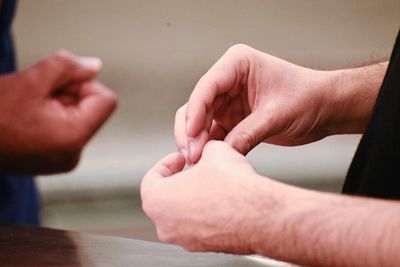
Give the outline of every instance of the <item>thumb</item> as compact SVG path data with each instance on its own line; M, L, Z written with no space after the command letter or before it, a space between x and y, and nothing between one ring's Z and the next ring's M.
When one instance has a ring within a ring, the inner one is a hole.
M168 177L173 175L183 170L183 169L185 165L186 161L183 155L179 153L173 153L166 156L155 164L146 174L143 179L142 184L150 181Z
M243 120L238 123L228 134L225 138L224 141L231 145L235 150L244 155L245 155L257 145L265 140L267 136L271 135L273 128L265 119L262 119L262 116L256 112L253 112Z
M52 92L73 83L81 82L92 79L98 74L102 67L102 63L100 59L93 57L78 57L69 52L64 50L61 50L49 56L38 63L31 68L32 78L39 83L40 83L38 87L43 88L48 92Z

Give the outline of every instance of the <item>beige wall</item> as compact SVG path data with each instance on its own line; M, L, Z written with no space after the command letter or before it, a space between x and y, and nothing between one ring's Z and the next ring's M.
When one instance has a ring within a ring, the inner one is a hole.
M356 65L388 57L400 23L400 0L377 1L373 0L355 1L314 1L209 0L205 1L151 0L20 0L15 27L20 66L26 66L58 48L65 48L82 55L96 55L104 60L104 70L100 79L117 92L120 98L120 106L114 117L89 146L81 164L77 171L60 179L53 179L43 182L45 189L47 184L58 184L58 188L82 189L85 182L89 188L99 185L109 189L110 184L129 184L134 180L136 185L153 162L174 149L172 130L175 110L185 102L197 80L224 52L229 46L238 43L246 43L259 49L302 65L326 68ZM264 151L249 155L260 171L277 178L343 176L351 159L358 138L348 139L337 139L307 147L293 148L266 147Z
M143 233L149 233L145 238L154 238L155 234L153 228L140 211L139 199L134 196L144 172L157 160L174 149L172 129L175 110L185 102L197 80L224 52L229 46L238 43L245 43L296 63L313 67L329 68L356 65L383 58L389 55L400 21L400 1L353 0L349 1L306 1L216 0L188 1L180 0L20 0L15 27L19 60L22 67L31 63L59 48L65 48L79 54L100 56L104 62L104 69L100 79L118 93L120 100L120 107L113 118L88 146L80 166L73 173L60 175L55 178L41 178L37 179L44 201L43 213L44 224L48 226L144 238ZM274 178L311 187L338 190L359 138L360 137L335 137L307 146L288 148L262 145L248 156L259 172Z
M319 67L345 66L368 62L388 55L400 23L400 0L328 1L311 0L307 1L217 0L196 1L190 0L45 0L37 1L21 0L15 29L21 66L29 64L59 48L65 48L83 55L96 55L104 60L105 66L101 79L123 96L117 118L137 129L158 121L167 125L171 123L175 109L184 102L198 79L228 47L236 43L245 43L291 61L308 66Z

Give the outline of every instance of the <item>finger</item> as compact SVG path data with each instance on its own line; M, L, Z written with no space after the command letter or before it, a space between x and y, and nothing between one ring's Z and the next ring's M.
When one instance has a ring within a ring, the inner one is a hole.
M214 121L213 121L211 127L210 125L210 130L202 130L195 138L189 137L188 138L188 143L187 147L188 147L187 151L189 156L187 161L189 165L197 163L200 159L203 151L203 149L208 142L214 140L223 140L226 135L226 131L219 125Z
M225 138L225 141L241 154L245 155L252 149L257 145L262 142L268 137L273 135L275 131L277 131L273 122L271 119L264 119L260 113L260 112L255 111L248 116L243 120L236 125L228 134Z
M79 101L76 107L78 111L79 122L84 129L86 133L86 139L89 139L100 127L104 123L114 110L117 105L117 100L115 94L103 85L97 82L91 81L90 82L86 82L79 86Z
M227 131L220 125L217 122L213 121L210 131L208 139L208 141L213 140L224 140L227 134Z
M185 158L186 159L188 159L188 155L187 150L188 150L187 146L188 142L186 132L185 120L185 116L187 104L178 109L175 116L174 131L176 145L177 149Z
M175 117L174 131L177 149L185 157L186 161L189 165L198 161L201 155L202 149L209 138L209 132L211 128L213 121L214 112L212 112L213 108L207 115L205 129L194 138L186 136L185 121L185 116L187 105L186 104L177 110Z
M61 89L53 92L52 97L57 100L65 106L69 106L76 105L79 101L79 93L81 86L81 84L75 84L68 86L64 87Z
M196 85L189 99L186 114L186 127L187 135L194 138L205 126L207 113L215 100L218 96L228 92L233 96L237 95L240 83L245 73L240 69L246 69L246 67L241 66L242 60L235 55L229 54L225 54L199 81Z
M202 159L208 159L212 160L215 159L221 159L222 156L224 160L227 160L226 156L230 155L234 155L236 154L241 156L239 157L244 157L241 155L227 143L225 142L212 140L208 142L207 143L203 150L203 154Z
M210 140L205 146L202 155L201 161L218 163L218 165L226 163L230 163L225 166L233 166L243 168L244 166L248 170L255 171L255 168L248 162L244 156L236 150L229 144L226 142Z
M186 134L193 147L201 151L190 149L192 154L189 154L189 158L193 160L198 160L205 143L197 142L209 139L204 137L205 131L208 132L207 127L211 126L210 121L210 114L219 108L215 106L228 102L230 97L236 97L241 91L243 83L247 78L249 67L248 53L249 48L244 49L242 48L229 49L205 75L200 79L190 97L187 107L185 121L186 119Z
M187 146L188 148L187 150L188 154L187 159L187 163L190 165L197 163L201 157L203 149L209 138L208 130L204 129L195 137L188 137L188 142Z
M66 51L62 50L51 55L30 68L28 71L33 79L41 85L40 88L44 88L44 90L52 92L72 83L80 82L92 79L94 77L98 74L102 67L102 63L100 59L92 57L78 57Z
M183 170L183 169L185 165L185 160L182 154L178 153L173 153L166 156L155 164L146 174L143 179L142 183L145 183L150 181L168 177L173 175Z
M208 112L206 116L205 124L205 128L201 130L199 134L195 137L187 137L188 143L187 141L188 153L188 159L187 161L189 165L196 163L200 158L201 156L202 151L205 145L209 139L209 133L213 122L214 114L214 107L211 107Z

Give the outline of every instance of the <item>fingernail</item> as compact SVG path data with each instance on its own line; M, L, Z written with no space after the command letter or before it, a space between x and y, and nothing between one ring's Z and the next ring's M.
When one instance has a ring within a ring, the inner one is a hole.
M86 68L98 70L99 69L102 67L102 63L101 59L94 57L81 57L80 60L80 64L84 66Z

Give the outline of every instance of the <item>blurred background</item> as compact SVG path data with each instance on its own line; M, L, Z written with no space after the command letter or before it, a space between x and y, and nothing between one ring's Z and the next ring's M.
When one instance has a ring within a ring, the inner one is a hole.
M220 56L233 44L244 43L297 64L320 69L327 69L357 66L388 58L400 25L400 0L375 1L371 0L332 1L306 0L299 1L283 0L278 1L256 0L157 0L42 0L38 1L20 0L14 28L20 68L25 67L61 47L80 55L97 56L103 60L104 68L99 78L119 95L119 108L108 122L88 145L78 168L71 173L37 178L37 183L41 192L43 205L43 225L51 227L152 240L156 240L155 229L140 208L139 184L144 174L158 159L175 150L173 127L175 111L185 103L197 81ZM360 137L361 136L334 136L306 146L286 148L262 144L247 156L260 173L285 182L318 190L339 191Z

